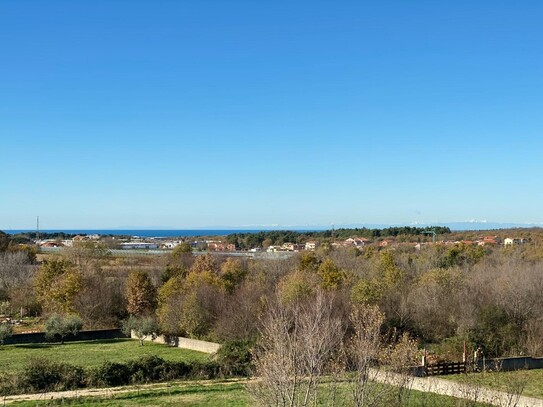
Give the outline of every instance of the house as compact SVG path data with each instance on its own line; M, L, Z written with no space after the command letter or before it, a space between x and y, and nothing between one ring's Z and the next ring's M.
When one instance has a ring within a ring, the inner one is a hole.
M480 246L491 245L496 245L501 243L501 239L496 236L486 236L484 237L478 241L478 245Z
M305 250L307 250L312 251L316 249L317 243L314 241L309 241L305 243Z
M503 242L504 246L510 246L524 244L526 240L522 238L505 238Z
M356 237L354 238L349 238L345 240L344 244L347 246L363 247L372 242L368 239Z
M389 239L386 239L384 240L379 243L379 247L386 247L392 244L393 242L394 244L394 241Z
M288 243L284 243L281 247L281 251L292 251L296 252L305 249L305 245L287 242Z

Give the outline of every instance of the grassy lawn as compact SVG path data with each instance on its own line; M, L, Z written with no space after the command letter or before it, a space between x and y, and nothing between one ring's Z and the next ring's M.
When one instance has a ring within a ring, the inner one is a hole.
M105 361L121 362L136 359L142 356L155 355L167 360L180 360L184 361L201 360L206 360L208 355L200 352L171 347L166 345L146 342L144 346L140 346L139 341L128 339L115 339L111 340L103 340L72 342L68 342L63 345L57 343L49 344L28 344L0 346L0 373L15 373L21 371L31 358L45 358L55 362L63 362L86 367L100 366Z
M117 394L107 397L89 397L72 399L25 402L17 402L9 405L17 407L64 405L123 407L142 406L169 407L179 406L202 407L206 406L223 407L247 407L255 404L248 393L244 384L239 382L206 384L190 383L174 383L171 387L163 388L148 389L126 393ZM412 391L407 406L416 407L438 406L443 407L456 407L463 404L458 400L450 397ZM352 404L346 394L338 400L338 406L348 406ZM478 407L484 407L484 404L477 404Z
M505 372L496 372L476 373L465 375L456 375L440 376L440 378L451 380L480 384L487 387L509 392L512 392L524 385L522 395L533 397L543 398L543 369L533 369L531 370L524 370Z

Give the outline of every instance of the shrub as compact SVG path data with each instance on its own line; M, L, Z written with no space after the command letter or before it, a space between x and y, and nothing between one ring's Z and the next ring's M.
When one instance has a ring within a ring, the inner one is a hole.
M127 364L107 361L99 367L91 371L89 375L89 381L91 385L100 386L120 386L130 384L131 373Z
M32 359L25 368L19 380L19 386L28 391L34 392L58 390L68 390L85 387L85 373L84 369L80 367L62 363L55 363L45 359Z
M226 376L250 376L252 369L252 348L255 344L250 341L245 341L240 340L236 341L231 341L223 344L217 353L217 360L221 367L222 374Z

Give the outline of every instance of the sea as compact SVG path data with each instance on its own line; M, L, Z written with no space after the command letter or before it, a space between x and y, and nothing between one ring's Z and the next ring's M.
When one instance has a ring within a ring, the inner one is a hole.
M110 235L115 236L128 236L146 238L162 238L185 237L208 236L224 236L239 233L256 233L264 231L270 231L275 229L263 229L259 230L253 229L226 229L222 230L218 229L171 230L137 229L52 229L39 230L43 233L62 233L80 235L89 235L96 234L106 236ZM12 234L34 232L37 230L21 229L15 229L13 230L4 230L5 233ZM304 232L309 230L294 229L297 232Z

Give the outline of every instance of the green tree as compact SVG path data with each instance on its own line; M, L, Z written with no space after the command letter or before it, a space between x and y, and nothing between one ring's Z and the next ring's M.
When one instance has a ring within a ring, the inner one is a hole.
M367 305L373 305L378 304L382 297L384 293L384 289L382 283L375 279L361 279L352 287L351 292L351 300L353 304L358 305L364 304Z
M46 311L58 313L71 313L74 309L74 300L81 288L82 284L82 277L71 262L63 259L53 259L45 262L38 271L34 279L34 289L38 300Z
M6 339L12 336L13 331L12 326L10 323L3 323L1 324L0 325L0 345L3 345Z
M341 270L337 266L330 258L326 258L318 267L318 273L321 278L322 283L321 284L323 289L333 289L337 288L342 285L345 279L345 272Z
M0 231L0 252L5 251L8 247L10 242L10 238L9 235L4 232Z
M131 315L127 320L123 321L122 332L131 337L133 333L139 340L142 347L146 338L150 336L154 340L157 336L159 332L159 327L158 323L154 317L150 316L140 317L136 317Z
M127 310L130 314L139 316L150 313L156 308L157 300L157 291L148 274L145 271L137 270L130 273L126 282L125 295L127 302Z
M83 321L79 316L75 315L63 316L58 314L54 314L45 322L46 339L53 339L60 336L61 344L64 344L64 340L66 336L70 334L76 336L78 335L83 325Z
M299 257L298 269L302 271L316 272L319 266L320 262L315 253L311 251L307 251L301 253Z
M173 249L171 256L175 258L180 257L184 256L182 255L192 254L192 247L190 243L188 242L183 242L179 244Z

